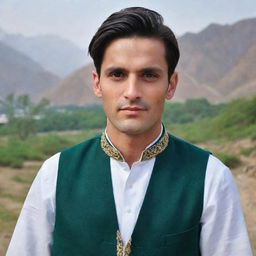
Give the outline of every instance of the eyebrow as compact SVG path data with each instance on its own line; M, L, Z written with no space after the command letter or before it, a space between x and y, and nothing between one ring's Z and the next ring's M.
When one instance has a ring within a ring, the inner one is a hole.
M154 66L152 66L150 67L142 68L142 69L135 72L157 72L162 73L164 72L162 68ZM124 68L116 66L113 66L108 68L103 72L106 73L110 73L114 71L128 71Z
M120 67L114 66L112 67L110 67L105 70L104 73L110 73L114 71L125 71L126 69Z
M161 68L157 67L146 67L148 68L144 68L139 71L142 72L146 72L144 73L150 72L154 72L163 73L163 70Z

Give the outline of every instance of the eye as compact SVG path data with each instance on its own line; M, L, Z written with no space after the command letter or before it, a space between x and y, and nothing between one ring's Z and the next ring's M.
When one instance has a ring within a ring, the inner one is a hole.
M152 81L156 80L159 76L157 73L151 72L144 72L142 75L142 76L145 80Z
M124 78L125 75L123 71L114 71L110 73L109 76L115 80L119 80L123 78Z
M145 77L149 78L156 77L156 75L152 73L145 73L144 76Z

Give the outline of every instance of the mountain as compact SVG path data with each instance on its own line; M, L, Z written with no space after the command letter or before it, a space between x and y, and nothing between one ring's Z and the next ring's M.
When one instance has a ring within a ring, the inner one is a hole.
M222 96L220 92L206 84L200 83L193 77L188 73L182 70L178 71L179 76L179 80L177 88L174 97L171 101L181 102L185 101L187 99L206 98L211 102L217 102Z
M229 99L237 98L242 96L251 95L256 93L256 73L255 75L256 67L256 43L249 48L244 56L240 58L240 59L232 68L232 69L223 76L215 87L224 95L226 95L226 100L231 100Z
M224 25L212 24L198 33L188 33L178 39L180 47L181 55L180 61L177 68L179 75L179 82L175 96L173 101L184 101L190 98L199 98L203 97L214 103L228 101L231 99L243 96L249 96L256 93L256 45L256 18L252 18L240 21L232 25ZM93 65L91 64L81 68L74 72L61 82L54 89L49 91L45 94L51 101L53 105L86 105L100 102L94 95L92 90L91 73Z
M196 78L201 83L208 83L217 80L232 68L247 51L252 45L256 43L256 17L238 22L232 25L224 25L212 24L198 34L188 33L179 38L179 42L181 53L181 57L179 67L187 73Z
M53 35L46 35L40 36L26 37L22 35L16 34L9 34L0 29L0 41L22 53L26 55L41 65L44 69L57 75L61 77L65 77L71 73L75 70L85 65L88 59L86 51L79 48L73 43L69 41Z
M55 88L51 90L43 96L49 99L52 105L76 105L81 106L85 105L96 104L100 102L100 101L94 94L92 87L92 82L91 73L93 69L93 64L89 64L73 73L65 79Z
M180 61L178 66L178 70L181 78L181 82L178 87L174 100L184 100L188 98L197 98L206 95L206 98L213 102L222 102L241 96L246 96L256 92L256 85L251 81L256 80L256 73L252 70L255 65L253 57L256 54L254 45L256 44L256 18L252 18L240 21L232 25L225 25L211 24L198 34L188 33L178 39L180 47L181 55ZM185 78L188 76L190 77L190 82ZM245 91L245 85L250 89ZM237 91L243 91L242 95ZM240 79L243 75L245 79ZM237 93L232 90L236 89Z
M40 65L23 54L17 51L6 45L0 41L0 54L1 58L0 65L0 97L2 98L6 97L9 93L22 94L30 94L33 99L38 99L43 91L47 90L55 85L60 80L57 76L50 73L44 70Z

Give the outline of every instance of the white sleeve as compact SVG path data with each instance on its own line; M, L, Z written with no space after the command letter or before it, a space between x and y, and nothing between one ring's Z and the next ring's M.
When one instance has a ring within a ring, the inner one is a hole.
M49 159L43 164L31 186L25 201L15 228L6 256L50 256L50 248L52 240L52 236L55 220L55 196L58 166L60 152Z
M203 213L201 218L202 226L200 241L201 252L202 256L252 256L252 252L244 219L240 203L239 196L235 182L229 169L221 162L213 156L210 156L208 162L207 171L206 169L205 185L204 202Z

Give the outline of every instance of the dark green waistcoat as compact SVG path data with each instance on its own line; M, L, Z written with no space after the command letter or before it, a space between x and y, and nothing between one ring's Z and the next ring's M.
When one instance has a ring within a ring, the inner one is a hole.
M170 135L169 143L166 149L157 156L153 171L143 204L132 236L132 251L131 256L200 256L199 242L200 234L200 221L203 205L204 179L209 153ZM62 152L60 157L56 193L56 217L53 235L52 256L116 256L116 233L118 226L113 193L110 169L110 159L102 150L100 146L100 135Z

